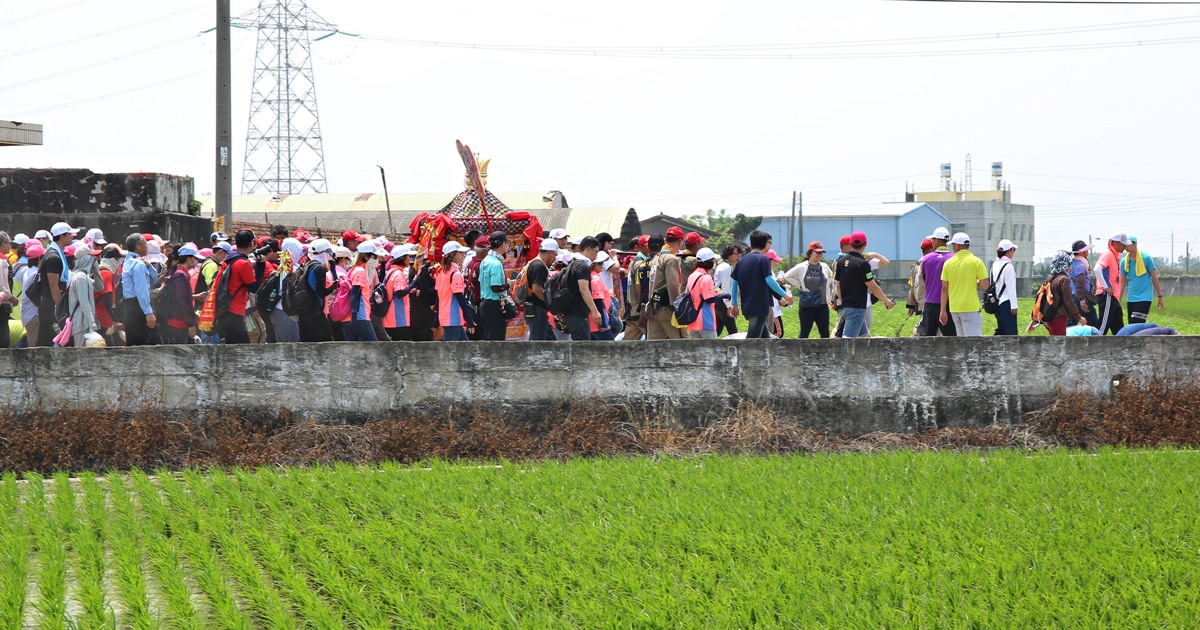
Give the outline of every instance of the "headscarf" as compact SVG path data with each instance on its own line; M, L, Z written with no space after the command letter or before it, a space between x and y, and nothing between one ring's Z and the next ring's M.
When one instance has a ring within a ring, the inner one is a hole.
M1060 250L1055 255L1050 264L1050 275L1056 275L1061 274L1066 272L1070 265L1073 257L1070 253L1062 250Z
M287 271L289 272L300 267L300 262L304 255L304 247L297 238L284 238L281 244L281 266L284 260L288 262Z

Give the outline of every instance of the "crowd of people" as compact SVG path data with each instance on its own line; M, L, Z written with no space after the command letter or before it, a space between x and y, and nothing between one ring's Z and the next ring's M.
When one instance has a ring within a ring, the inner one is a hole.
M336 243L278 225L268 237L240 229L232 237L215 231L206 245L170 243L153 234L131 233L120 243L109 243L98 228L84 231L60 222L31 236L0 233L0 320L0 347L352 341L505 340L513 323L523 324L530 340L606 340L715 339L723 334L749 338L784 337L783 308L798 307L801 338L871 336L872 303L895 307L875 278L892 261L867 249L867 235L860 230L840 238L840 250L829 262L821 242L810 242L803 260L785 271L766 231L751 232L748 247L731 243L714 252L700 234L672 226L663 234L642 235L621 246L609 234L573 238L560 228L549 232L519 270L513 268L509 234L468 234L472 248L454 239L440 245L436 262L414 243L396 243L347 230ZM1173 334L1147 320L1154 301L1163 309L1163 297L1153 258L1138 249L1137 238L1115 233L1093 267L1089 243L1078 241L1054 257L1049 278L1037 297L1028 330L1043 324L1052 335ZM1009 240L1000 240L990 267L971 251L971 236L938 228L920 244L923 255L909 270L908 316L919 315L913 336L982 336L983 310L996 314L996 335L1018 335L1018 290L1012 262L1017 247ZM1126 295L1130 325L1125 325L1121 296ZM745 317L746 331L738 331L739 314Z

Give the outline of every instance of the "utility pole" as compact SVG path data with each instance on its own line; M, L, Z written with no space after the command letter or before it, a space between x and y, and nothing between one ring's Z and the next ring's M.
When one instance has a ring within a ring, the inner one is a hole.
M215 132L216 148L216 167L215 208L219 231L232 231L231 129L231 87L230 0L217 0L216 5L216 60L216 128Z
M396 234L392 221L392 217L390 209L390 200L388 196L385 171L381 165L377 165L380 171L384 192L385 202L387 210L388 223L389 227L389 236Z
M793 190L791 209L791 222L789 232L789 237L788 242L789 246L788 253L789 257L795 255L796 214L797 192Z
M805 247L803 232L803 205L802 190L797 193L797 217L798 221L797 223L799 244L801 248Z

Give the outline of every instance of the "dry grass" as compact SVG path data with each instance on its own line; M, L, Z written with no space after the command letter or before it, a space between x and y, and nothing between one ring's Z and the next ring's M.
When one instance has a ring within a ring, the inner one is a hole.
M1200 383L1148 379L1121 383L1110 399L1065 392L1044 409L1029 415L1025 425L946 429L917 433L873 433L852 437L813 431L781 417L769 408L745 401L697 429L660 419L674 417L667 408L632 409L594 403L564 404L536 425L499 416L481 407L463 415L416 415L355 425L326 425L294 420L287 414L178 418L155 411L40 412L21 417L0 416L0 470L45 472L170 467L294 465L392 460L407 463L429 459L520 460L641 454L673 456L709 453L754 453L872 452L893 449L944 450L1007 448L1037 449L1053 446L1090 448L1105 444L1131 446L1200 445Z

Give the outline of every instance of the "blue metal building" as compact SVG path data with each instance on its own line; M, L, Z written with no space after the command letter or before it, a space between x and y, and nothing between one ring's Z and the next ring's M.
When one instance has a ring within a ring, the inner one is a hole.
M827 258L832 259L838 253L840 237L862 229L868 236L868 250L877 252L897 263L916 261L921 257L920 243L938 227L949 227L949 220L927 203L887 203L860 208L806 211L802 219L797 219L796 234L791 233L794 225L789 208L765 214L759 228L773 236L773 248L783 257L804 255L809 241L820 241L827 251ZM907 273L907 265L895 265L897 269L903 267Z

